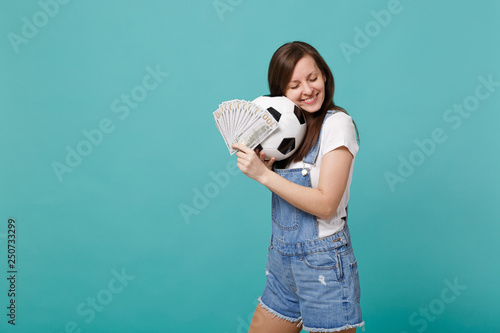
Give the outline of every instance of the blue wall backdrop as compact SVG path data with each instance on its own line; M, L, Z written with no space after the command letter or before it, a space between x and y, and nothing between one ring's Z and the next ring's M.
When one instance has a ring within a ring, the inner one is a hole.
M273 52L286 41L302 40L315 46L331 66L336 82L335 103L346 108L358 125L361 140L351 191L349 222L359 266L366 332L422 333L441 332L499 332L498 308L500 266L497 261L500 205L498 166L500 89L500 2L495 0L271 1L258 0L134 1L23 0L0 3L0 166L0 332L245 332L265 281L265 264L270 233L270 191L238 172L211 115L222 101L238 98L249 100L267 93L267 68Z

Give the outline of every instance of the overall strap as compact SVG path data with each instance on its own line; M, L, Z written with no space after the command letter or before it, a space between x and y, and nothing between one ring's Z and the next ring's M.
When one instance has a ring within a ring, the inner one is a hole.
M325 116L316 144L313 147L305 157L302 162L307 164L314 165L316 161L320 146L321 135L323 130L323 126L326 119L337 112L339 112L336 110L329 110Z

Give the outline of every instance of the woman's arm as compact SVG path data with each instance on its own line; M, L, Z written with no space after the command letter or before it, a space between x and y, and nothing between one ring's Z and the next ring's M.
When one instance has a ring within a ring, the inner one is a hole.
M232 147L240 150L235 154L238 156L237 165L244 174L269 188L273 192L294 206L313 215L325 220L331 217L337 209L346 187L353 158L353 156L345 146L339 147L325 154L322 158L318 187L317 189L303 186L294 183L280 176L268 168L261 160L254 151L243 145L236 144Z

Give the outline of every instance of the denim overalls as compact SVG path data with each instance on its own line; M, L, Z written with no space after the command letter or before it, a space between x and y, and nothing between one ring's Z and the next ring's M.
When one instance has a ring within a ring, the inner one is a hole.
M360 304L360 292L357 262L352 249L346 215L344 229L336 234L319 239L316 217L293 206L274 193L272 193L272 234L266 269L267 280L263 294L259 299L261 306L280 318L293 322L302 322L304 331L336 331L365 325L362 319ZM318 141L303 160L304 167L296 169L276 169L275 172L285 178L299 185L311 187L308 165L314 165L319 151L321 132ZM328 111L325 120L332 115L338 111Z

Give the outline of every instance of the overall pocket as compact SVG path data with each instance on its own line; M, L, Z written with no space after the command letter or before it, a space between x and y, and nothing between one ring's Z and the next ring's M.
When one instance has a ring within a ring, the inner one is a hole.
M360 290L359 275L357 261L356 259L354 262L350 264L352 276L354 284L355 294L357 302L360 303Z
M295 230L299 228L300 224L300 213L299 209L293 206L274 193L272 195L272 222L280 228L286 230Z
M284 230L295 230L299 228L300 224L301 213L305 213L292 205L274 193L272 193L272 220L275 225ZM275 169L276 173L286 179L294 183L302 186L311 187L310 175L308 174L304 176L302 173L302 169Z
M343 278L342 262L342 258L335 249L326 250L318 252L310 253L303 255L303 261L306 266L314 270L321 271L335 271L335 276L337 281L341 281Z

